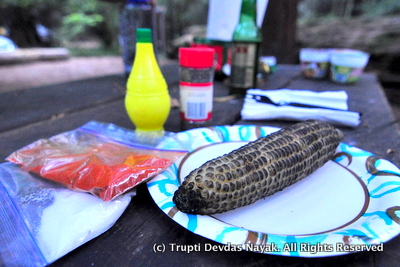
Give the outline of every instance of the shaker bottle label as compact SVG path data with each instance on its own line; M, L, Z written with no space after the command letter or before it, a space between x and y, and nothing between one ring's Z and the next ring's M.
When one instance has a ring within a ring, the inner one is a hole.
M317 62L301 61L300 64L301 69L304 76L308 78L323 78L326 76L329 65L328 62Z
M197 121L205 121L211 119L212 115L213 92L213 88L212 83L193 84L181 82L180 85L180 92L181 106L180 110L182 119L186 120Z
M331 67L331 77L333 81L341 83L353 83L358 81L361 75L363 70L360 68L355 68L344 66L340 66L334 65L332 66Z
M257 58L257 45L253 43L235 43L232 47L231 72L231 84L235 86L246 87L253 87L253 80L255 76L255 61Z

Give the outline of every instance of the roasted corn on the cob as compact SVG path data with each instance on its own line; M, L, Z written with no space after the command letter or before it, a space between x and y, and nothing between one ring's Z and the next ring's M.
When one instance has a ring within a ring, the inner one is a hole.
M211 214L220 213L247 205L277 192L309 175L328 161L333 155L343 136L342 132L327 123L313 120L299 123L254 141L225 155L216 158L205 163L200 167L192 171L185 179L174 195L173 200L179 210L186 213L201 214Z

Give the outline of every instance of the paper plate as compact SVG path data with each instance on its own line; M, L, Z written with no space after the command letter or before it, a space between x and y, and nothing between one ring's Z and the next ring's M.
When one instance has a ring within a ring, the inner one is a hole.
M245 250L268 254L303 257L320 257L342 255L366 250L371 251L383 250L384 243L400 233L400 170L390 162L358 148L342 143L338 146L335 157L311 175L275 194L248 206L212 216L185 214L178 210L172 200L173 195L186 175L206 161L226 153L251 141L274 132L277 128L245 125L247 126L218 126L210 128L200 128L179 133L179 139L190 147L190 153L148 183L149 192L160 209L181 226L196 234L217 242L222 245L205 244L201 251L238 251Z

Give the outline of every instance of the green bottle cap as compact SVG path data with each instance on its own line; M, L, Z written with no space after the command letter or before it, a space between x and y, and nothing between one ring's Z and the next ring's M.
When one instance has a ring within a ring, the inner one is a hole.
M151 43L152 41L152 33L151 29L145 28L139 28L136 30L136 34L137 42L142 43Z

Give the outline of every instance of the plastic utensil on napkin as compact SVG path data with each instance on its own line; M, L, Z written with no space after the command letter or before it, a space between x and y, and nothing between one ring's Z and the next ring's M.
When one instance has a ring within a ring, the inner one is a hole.
M354 127L359 126L361 118L360 113L348 110L347 100L348 98L346 91L332 91L316 92L308 90L300 90L286 89L272 90L250 89L247 91L243 107L241 111L242 120L268 120L277 119L301 121L311 119L316 119L338 125Z

